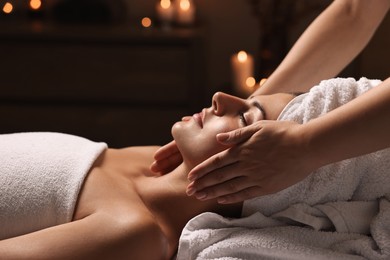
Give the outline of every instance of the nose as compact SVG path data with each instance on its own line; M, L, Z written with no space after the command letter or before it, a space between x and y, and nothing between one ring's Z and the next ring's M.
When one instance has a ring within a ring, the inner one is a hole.
M246 107L246 102L242 99L222 92L218 92L213 95L212 100L212 107L215 115L220 116L221 116L232 111L237 112L237 111Z

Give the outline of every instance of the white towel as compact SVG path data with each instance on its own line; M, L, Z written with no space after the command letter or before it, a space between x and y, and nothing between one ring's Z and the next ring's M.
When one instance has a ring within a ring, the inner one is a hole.
M325 166L314 172L301 182L275 194L260 197L244 202L242 219L230 220L212 213L206 213L198 216L191 220L184 229L179 244L178 259L390 259L390 151L389 149ZM330 111L349 101L381 82L363 78L358 81L350 78L346 79L337 78L323 82L312 88L308 94L301 95L288 104L278 120L292 120L303 123Z
M103 143L96 143L80 137L56 133L20 133L0 135L0 189L1 193L0 204L0 240L24 234L71 221L79 192L85 177L93 163L96 159L107 146Z
M300 123L305 123L324 114L325 114L338 107L347 103L365 92L381 83L381 80L374 80L363 78L357 81L352 78L335 78L323 81L318 85L311 88L309 92L299 96L293 100L287 105L279 116L278 120L285 121L285 120L294 121Z

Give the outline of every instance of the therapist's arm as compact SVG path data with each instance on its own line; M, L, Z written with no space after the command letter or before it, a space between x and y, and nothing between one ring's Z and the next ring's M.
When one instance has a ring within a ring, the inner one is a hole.
M280 92L306 92L313 86L317 84L322 80L334 77L352 61L364 48L370 40L386 14L390 7L390 0L377 0L373 1L361 0L335 0L306 30L298 40L280 65L261 88L254 92L254 95L261 94L270 94Z
M309 144L311 157L316 167L356 156L362 155L382 149L390 147L390 77L381 84L343 106L336 109L324 116L313 120L309 122L305 125L305 132Z
M238 135L233 132L220 134L218 136L222 144L231 146L242 141L245 148L234 146L209 158L191 170L188 177L192 180L186 192L202 200L217 198L220 203L233 203L277 192L294 184L305 178L314 170L324 165L390 147L390 78L381 84L350 102L318 118L314 119L303 125L293 124L286 121L260 121L248 127ZM237 140L237 136L242 136L245 140Z
M390 0L377 0L373 1L361 0L335 0L307 29L296 43L283 61L262 87L253 93L253 95L278 93L279 92L306 92L313 86L319 83L321 80L331 78L335 76L358 55L367 44L390 8ZM179 157L172 157L171 154L177 155L177 149L173 143L168 145L168 149L164 148L158 154L156 164L151 168L155 171L164 173L169 168L180 163ZM231 136L236 136L241 143L240 135L233 132ZM221 161L221 167L226 165L228 161ZM253 134L252 130L247 128L249 136ZM242 149L242 144L237 147ZM247 147L250 147L250 143L247 143Z

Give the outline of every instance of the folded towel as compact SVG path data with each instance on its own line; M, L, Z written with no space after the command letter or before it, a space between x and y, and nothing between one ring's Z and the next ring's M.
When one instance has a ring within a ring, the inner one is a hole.
M258 211L263 213L268 216L287 208L290 205L303 202L310 205L321 204L329 202L354 200L357 201L368 201L377 199L385 195L390 192L389 185L390 174L388 169L390 169L390 150L386 149L381 151L331 164L323 167L314 172L301 182L278 193L249 200L244 203L243 215L248 215ZM291 120L303 123L320 116L344 104L377 85L381 81L374 81L363 78L358 81L351 79L336 78L331 80L323 81L317 86L313 87L308 93L298 97L289 103L279 117L279 120Z
M313 209L306 205L296 205L294 210L289 209L268 217L259 212L240 219L227 219L214 213L203 213L189 221L183 231L180 241L177 259L290 259L384 259L390 259L390 201L387 196L378 200L379 204L375 202L360 202L354 205L350 205L346 202L338 202L316 206L324 211ZM329 229L334 225L336 231L323 231L306 227L305 223L311 228L316 223L315 219L321 216L324 218L318 222L326 223L325 228ZM366 228L370 229L371 235L364 235ZM359 207L359 203L363 204L363 207ZM347 212L354 208L354 212ZM356 224L351 226L351 222ZM290 219L294 221L285 221Z
M0 240L28 233L45 228L71 221L79 192L85 177L93 163L96 159L107 146L103 143L96 143L80 137L56 133L20 133L0 135L0 189L1 193L0 204Z
M352 78L335 78L320 82L320 84L311 88L309 92L299 96L293 100L287 105L279 116L278 120L285 121L285 120L294 121L300 123L305 123L324 114L325 114L338 107L345 104L374 87L382 82L379 80L373 80L365 78L362 78L357 81Z
M212 213L204 213L189 221L181 235L177 259L390 259L390 159L390 150L386 149L367 155L343 161L320 168L301 182L277 193L252 199L244 202L242 219L227 219ZM309 93L299 96L289 103L280 115L279 120L293 120L303 124L344 104L380 83L379 81L363 78L358 81L350 78L346 79L337 78L325 81L312 88Z

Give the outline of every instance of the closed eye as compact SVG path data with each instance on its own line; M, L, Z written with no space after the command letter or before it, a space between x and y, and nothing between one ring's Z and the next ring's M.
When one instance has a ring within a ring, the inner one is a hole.
M240 112L239 115L241 123L245 126L248 126L248 124L245 118L244 113Z

